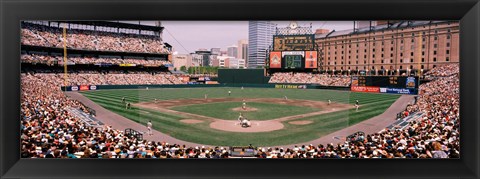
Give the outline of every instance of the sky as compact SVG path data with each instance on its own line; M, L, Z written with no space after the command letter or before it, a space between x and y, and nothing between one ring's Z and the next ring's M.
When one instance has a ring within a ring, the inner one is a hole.
M162 37L164 42L168 43L173 46L175 52L179 54L186 54L191 53L201 48L209 50L212 48L221 48L221 50L226 50L228 46L237 45L239 40L244 39L248 39L248 21L161 21L163 27L165 27ZM319 28L339 31L340 30L353 29L353 21L297 21L299 26L310 26L311 22L313 31ZM288 26L291 21L273 21L271 22L276 23L279 28ZM148 25L154 25L155 21L141 21L140 23ZM139 23L139 21L129 22L130 23Z

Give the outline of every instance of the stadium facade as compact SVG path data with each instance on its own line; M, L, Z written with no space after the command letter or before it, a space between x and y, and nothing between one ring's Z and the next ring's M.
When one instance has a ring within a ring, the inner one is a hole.
M275 33L276 28L276 24L269 21L249 21L249 26L248 49L248 59L247 63L249 68L256 68L260 66L264 66L266 57L266 52L271 44Z
M349 72L353 73L361 71L380 74L388 74L392 75L407 71L416 72L420 72L428 70L440 65L459 62L459 21L379 21L379 23L372 23L376 26L357 26L353 29L340 31L331 31L324 29L317 29L315 36L315 40L319 48L319 71L345 74Z

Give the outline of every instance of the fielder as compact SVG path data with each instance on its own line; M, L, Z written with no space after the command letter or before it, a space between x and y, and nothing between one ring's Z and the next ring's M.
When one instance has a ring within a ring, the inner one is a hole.
M358 111L359 106L359 102L360 101L356 100L355 107L356 107L356 111Z
M231 91L229 89L228 94L230 97L231 95Z
M204 96L205 100L207 100L208 96L206 93Z
M153 135L152 130L152 124L150 119L148 123L147 122L147 127L148 135Z
M122 103L125 103L125 97L122 97Z
M331 104L331 100L329 98L328 103L329 106Z
M287 96L285 94L284 99L287 100L288 100Z
M157 103L157 99L155 97L154 102L155 103Z
M129 109L130 107L130 103L126 103L126 109Z

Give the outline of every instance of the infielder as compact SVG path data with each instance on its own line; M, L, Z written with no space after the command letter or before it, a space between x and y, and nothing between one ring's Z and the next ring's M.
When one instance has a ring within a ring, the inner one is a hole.
M356 100L355 107L356 107L356 111L358 111L359 106L359 102L360 101Z
M147 124L147 127L148 135L153 135L152 130L152 124L150 119Z
M331 100L329 98L328 103L329 106L331 104Z
M287 100L288 100L287 96L285 94L284 99Z
M207 100L208 96L206 93L204 96L205 100Z
M231 95L231 91L229 89L228 94L230 97Z
M154 99L155 103L157 103L157 99L156 98Z

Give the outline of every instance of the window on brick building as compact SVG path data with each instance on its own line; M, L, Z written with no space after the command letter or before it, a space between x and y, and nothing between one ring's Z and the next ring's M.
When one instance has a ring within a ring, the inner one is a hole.
M435 62L437 61L435 56L433 59L434 63Z
M450 47L450 43L446 43L446 47Z
M435 56L437 54L435 50L433 53Z
M449 50L446 50L446 54L449 54Z
M448 62L449 61L449 57L446 57L446 61Z

